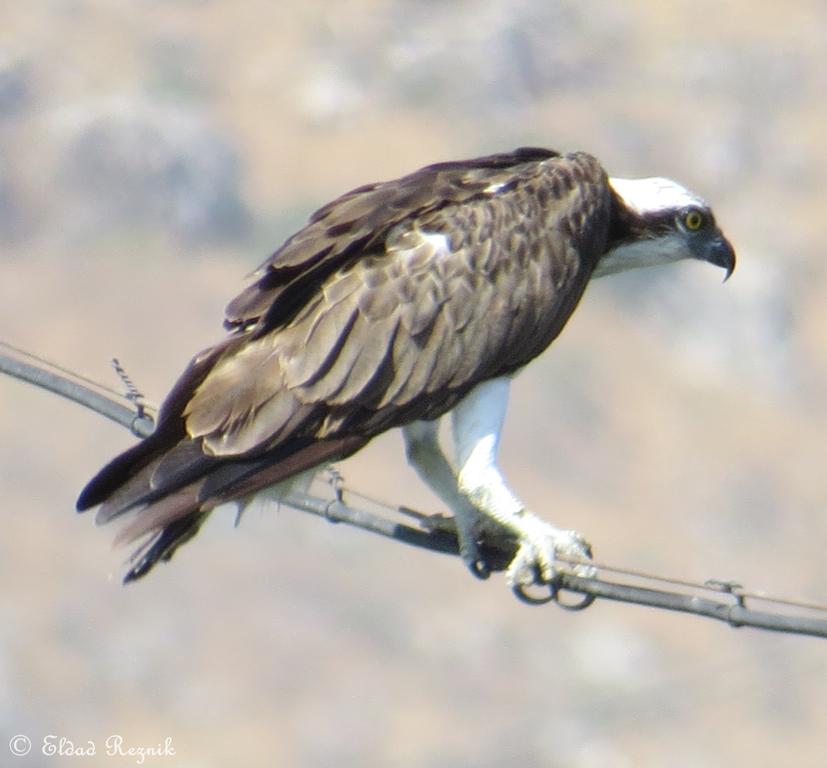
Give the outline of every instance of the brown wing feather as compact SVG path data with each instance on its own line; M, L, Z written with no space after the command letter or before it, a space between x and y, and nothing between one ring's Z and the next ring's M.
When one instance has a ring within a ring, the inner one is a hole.
M465 162L453 162L430 165L397 180L360 186L321 208L312 215L308 225L290 238L253 273L257 280L226 306L225 324L229 328L243 327L263 321L267 328L283 323L302 302L294 297L306 289L308 284L319 283L345 259L382 249L385 236L396 225L418 215L450 205L457 206L474 197L500 177L507 184L515 167L539 162L558 155L555 151L538 148L522 148L510 153L497 154Z
M349 455L380 431L417 419L434 418L450 409L479 381L513 372L542 351L559 332L573 310L607 241L611 202L605 174L593 157L529 149L472 161L431 166L395 181L361 187L324 207L258 270L256 281L229 305L225 323L234 330L228 339L196 358L164 404L158 433L102 471L80 496L79 509L104 501L102 520L139 508L126 536L156 532L156 540L142 555L138 576L190 537L215 503L238 497L326 461Z

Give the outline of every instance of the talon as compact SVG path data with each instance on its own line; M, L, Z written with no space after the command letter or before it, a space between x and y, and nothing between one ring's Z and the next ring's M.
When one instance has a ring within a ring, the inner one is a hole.
M516 585L512 587L512 591L518 599L530 605L543 605L555 600L557 596L557 590L553 584L542 585L548 588L548 594L535 596L529 592L529 585Z
M491 572L485 560L480 554L477 542L474 540L461 540L460 555L463 561L474 576L482 580L489 578Z
M591 559L591 547L580 534L573 531L557 529L529 513L525 513L509 526L517 536L519 541L519 548L507 570L507 583L520 595L524 595L525 588L533 584L551 584L560 570L557 557L564 556L579 559ZM582 564L572 566L572 571L579 576L593 576L595 571L594 567Z
M491 571L486 562L481 558L477 558L477 559L468 563L470 569L473 575L479 579L484 580L489 578L491 574Z
M584 610L593 604L596 598L594 594L579 594L578 599L574 602L569 602L560 598L560 591L558 591L556 595L558 605L565 610L574 611Z

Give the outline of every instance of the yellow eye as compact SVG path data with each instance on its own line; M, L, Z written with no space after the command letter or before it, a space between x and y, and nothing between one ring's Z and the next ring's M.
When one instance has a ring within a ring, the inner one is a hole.
M705 217L702 211L693 208L684 213L683 222L687 230L694 231L701 229L705 222Z

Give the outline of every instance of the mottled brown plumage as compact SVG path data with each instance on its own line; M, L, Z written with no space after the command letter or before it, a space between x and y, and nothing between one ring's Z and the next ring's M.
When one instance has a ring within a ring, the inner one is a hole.
M86 486L77 503L80 511L102 503L97 520L105 522L133 510L122 540L154 534L127 578L139 576L195 533L207 513L218 503L245 496L309 468L352 454L378 433L414 420L432 419L451 409L479 382L514 372L542 352L561 330L580 298L598 258L606 251L617 201L597 160L583 153L563 156L543 149L521 149L511 153L427 167L397 180L360 187L323 207L257 270L254 282L227 306L228 337L195 357L163 404L156 433L111 462Z

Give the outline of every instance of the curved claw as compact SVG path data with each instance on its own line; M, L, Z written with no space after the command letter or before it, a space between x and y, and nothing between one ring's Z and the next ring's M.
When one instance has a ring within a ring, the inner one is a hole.
M581 560L591 558L591 547L580 534L574 531L557 529L533 515L525 513L514 527L519 540L518 550L507 570L507 580L510 586L519 588L536 584L545 584L555 582L560 570L557 557L565 557ZM584 577L593 575L594 569L584 563L572 566L564 566L564 569Z
M491 571L486 562L482 558L478 558L467 563L472 574L479 579L484 580L489 578L491 574Z
M512 586L512 591L519 600L529 605L544 605L557 599L557 590L556 586L552 581L541 585L534 584L528 585L516 583ZM548 596L535 596L529 593L528 589L537 586L547 587L549 591Z
M483 580L488 579L491 573L490 569L484 558L480 554L478 544L473 540L461 541L460 551L460 555L463 561L474 576L479 579Z
M551 602L555 602L562 608L572 611L577 611L582 610L590 606L596 599L595 595L580 593L581 599L574 603L569 603L561 600L561 591L568 591L566 590L561 590L556 582L552 581L547 583L530 585L516 584L512 587L512 591L519 600L529 605L543 605ZM549 591L548 596L537 596L530 594L529 589L536 586L547 587Z
M596 596L592 594L580 593L574 593L579 594L580 598L577 602L571 603L566 602L560 599L560 590L557 590L555 595L556 601L561 608L571 611L577 611L586 609L595 601Z

